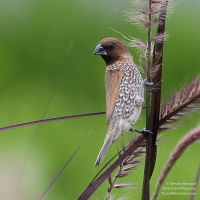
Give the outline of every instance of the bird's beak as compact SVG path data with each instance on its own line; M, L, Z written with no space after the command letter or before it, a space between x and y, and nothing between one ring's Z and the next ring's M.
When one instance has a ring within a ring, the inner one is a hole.
M101 44L98 44L95 49L94 53L92 54L97 55L102 55L100 56L104 55L107 55L107 53L103 47L102 48Z

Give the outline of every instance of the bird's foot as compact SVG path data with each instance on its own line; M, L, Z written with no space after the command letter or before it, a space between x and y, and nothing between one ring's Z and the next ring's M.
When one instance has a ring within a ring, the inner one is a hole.
M134 131L139 133L142 134L153 134L153 131L152 133L149 129L148 131L145 127L143 130L138 130L134 128L131 128L130 131L134 132Z
M144 86L153 86L154 84L154 82L148 82L147 79L144 79Z

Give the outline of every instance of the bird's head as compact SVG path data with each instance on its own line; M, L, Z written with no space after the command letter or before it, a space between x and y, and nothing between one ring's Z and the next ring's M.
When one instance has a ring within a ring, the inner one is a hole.
M96 47L94 53L94 55L101 55L102 57L105 61L107 65L109 65L117 61L123 60L128 58L132 57L128 49L124 43L118 39L116 38L106 38L102 40L101 40L97 46Z

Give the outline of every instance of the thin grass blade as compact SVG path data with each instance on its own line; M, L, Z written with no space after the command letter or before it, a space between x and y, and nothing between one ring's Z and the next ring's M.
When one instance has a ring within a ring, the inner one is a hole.
M45 123L49 123L50 122L63 120L76 118L85 117L98 115L105 114L105 112L99 112L95 113L91 113L85 114L75 115L60 117L53 118L40 120L35 121L31 122L24 123L10 126L5 127L1 128L0 127L0 132L1 132L14 129L28 126L36 125Z
M48 192L58 179L69 164L75 156L86 141L91 133L91 131L80 145L75 151L73 154L64 166L53 180L51 183L44 192L39 199L40 200L42 200Z

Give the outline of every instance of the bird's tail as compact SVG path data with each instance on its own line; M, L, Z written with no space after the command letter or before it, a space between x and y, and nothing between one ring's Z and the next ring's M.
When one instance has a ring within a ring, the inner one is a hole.
M112 138L111 138L109 133L108 132L106 139L105 137L104 143L100 151L95 163L95 168L99 166L103 161L109 149L113 144L113 142Z

